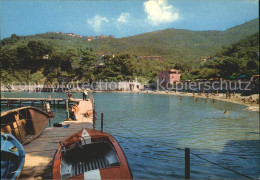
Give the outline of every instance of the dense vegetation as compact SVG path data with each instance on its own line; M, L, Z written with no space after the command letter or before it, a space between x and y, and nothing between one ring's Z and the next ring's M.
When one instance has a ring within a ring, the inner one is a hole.
M257 54L259 48L258 41L259 36L258 29L258 19L224 31L210 31L200 32L170 29L147 33L131 37L116 39L112 38L96 39L89 42L86 37L80 38L54 33L48 33L29 36L21 36L13 35L9 38L3 39L0 44L0 50L1 82L8 83L15 81L33 81L39 83L48 83L58 81L67 81L75 80L84 81L105 80L109 81L114 80L120 81L137 79L143 82L148 81L153 81L160 71L165 69L174 67L181 70L183 79L219 77L227 77L231 75L250 74L258 73L258 62L259 54ZM164 61L160 61L146 60L137 58L142 55L158 55L163 57ZM200 63L200 56L214 56L214 58L203 64ZM115 54L115 58L109 55L102 57L96 55L96 53L108 53ZM253 35L245 39L248 35Z
M218 53L216 53L215 57L211 59L204 64L197 70L192 72L194 74L201 78L220 77L225 78L229 78L230 76L239 77L239 75L245 76L250 76L254 74L259 74L259 33L255 33L255 34L244 39L227 47L224 46Z

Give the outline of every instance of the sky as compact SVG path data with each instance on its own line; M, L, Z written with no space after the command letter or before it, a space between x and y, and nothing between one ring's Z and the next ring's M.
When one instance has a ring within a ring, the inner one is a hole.
M117 38L131 36L143 33L170 28L181 29L185 29L197 31L208 30L225 30L232 27L254 19L259 17L258 0L142 0L109 1L93 0L86 1L84 0L74 0L72 1L66 0L0 0L1 24L1 39L12 36L10 34L25 35L30 35L49 32L58 32L73 33L84 36L113 35Z

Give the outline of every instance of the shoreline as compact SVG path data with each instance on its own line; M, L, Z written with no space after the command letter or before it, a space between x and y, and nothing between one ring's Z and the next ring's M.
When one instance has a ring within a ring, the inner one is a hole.
M174 92L164 91L158 91L145 90L141 91L91 91L94 93L126 93L145 94L165 95L182 96L187 96L197 98L204 98L213 99L236 104L244 105L248 108L245 108L245 110L257 112L260 112L259 105L256 101L258 99L259 102L259 94L255 94L248 96L241 96L241 94L235 94L235 97L227 98L225 98L225 94L221 93L220 93L217 95L215 95L209 94L208 97L204 94L198 95L198 93L195 93L193 96L193 93ZM82 93L80 92L73 92L76 93ZM252 99L249 101L250 97Z
M226 100L225 95L226 94L220 93L217 95L209 95L207 98L205 94L199 95L196 92L194 96L193 93L174 92L160 91L152 91L148 90L148 91L107 91L92 91L95 93L126 93L145 94L166 95L183 96L187 96L197 98L204 98L213 99L236 104L245 105L247 108L244 109L247 110L256 112L260 112L259 108L259 104L255 103L257 102L253 102L253 103L248 101L248 100L251 96L253 100L255 100L260 97L259 96L258 94L254 94L249 96L241 96L241 94L235 94L235 97L227 98Z

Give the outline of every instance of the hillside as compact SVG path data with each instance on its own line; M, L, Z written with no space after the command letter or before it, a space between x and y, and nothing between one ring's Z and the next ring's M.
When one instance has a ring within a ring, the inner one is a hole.
M259 31L259 20L255 19L244 24L229 29L225 31L194 31L174 29L169 29L152 32L125 38L113 39L105 39L94 41L89 42L88 46L92 48L96 51L102 52L125 53L136 54L137 56L144 55L160 55L167 59L171 61L178 60L195 60L202 56L210 55L214 55L223 45L227 46Z
M24 40L40 40L47 41L57 47L63 49L75 47L76 48L89 48L93 49L95 53L106 53L111 52L115 54L122 54L127 53L139 56L144 55L159 55L165 57L163 58L170 61L170 62L187 60L196 61L202 56L214 55L224 44L226 46L238 41L259 31L259 19L255 19L244 24L228 29L225 31L194 31L178 29L169 29L151 32L129 37L121 38L106 38L93 40L89 42L86 38L82 38L72 37L65 35L53 33L47 33L28 36L24 37Z
M251 77L252 75L259 74L259 32L258 32L227 47L223 47L220 51L216 53L215 57L211 59L202 65L199 69L197 74L199 78L211 78L218 77L229 78L230 76L241 77Z
M100 80L131 80L137 77L142 81L153 81L160 71L174 67L182 70L182 78L204 77L217 76L218 72L207 67L203 67L206 73L200 70L199 64L201 56L215 56L215 54L223 51L222 47L231 45L251 35L259 32L259 23L257 18L244 24L222 31L194 31L175 29L169 29L151 32L130 37L116 39L111 36L103 38L95 37L91 40L87 37L75 36L74 34L54 33L47 33L28 36L21 36L13 35L9 38L3 39L0 44L1 48L0 64L1 68L1 80L5 82L32 80L41 83L46 81L50 82L67 79L68 81L73 80L89 81ZM162 56L165 61L147 60L137 58L144 55L151 55ZM115 54L115 57L110 56L106 56L102 59L95 54L100 53L108 53ZM103 68L97 68L102 61L103 61ZM243 60L245 68L247 60Z

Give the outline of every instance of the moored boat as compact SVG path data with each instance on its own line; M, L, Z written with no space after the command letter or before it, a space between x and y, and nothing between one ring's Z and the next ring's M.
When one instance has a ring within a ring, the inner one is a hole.
M25 152L23 147L21 144L13 135L9 134L5 134L1 133L1 179L17 179L21 173L25 160Z
M132 174L126 158L123 151L118 143L115 138L108 134L100 131L89 129L83 129L71 136L59 145L54 157L53 164L53 179L133 179Z
M26 144L30 142L39 136L46 127L51 117L50 114L47 113L37 108L29 106L25 107L24 107L11 110L1 113L1 132L6 133L10 133L16 137L22 144Z

